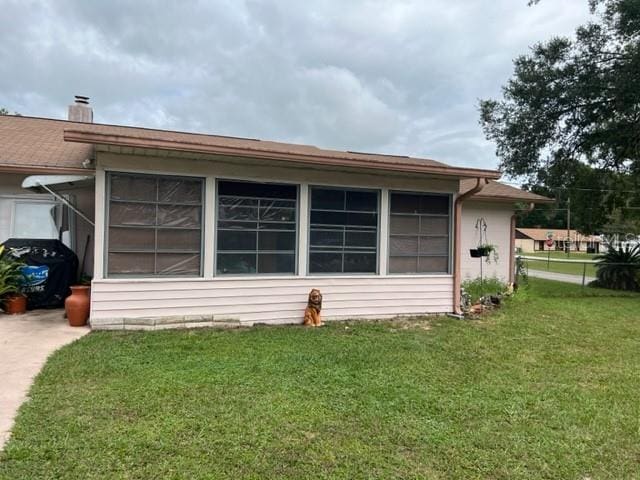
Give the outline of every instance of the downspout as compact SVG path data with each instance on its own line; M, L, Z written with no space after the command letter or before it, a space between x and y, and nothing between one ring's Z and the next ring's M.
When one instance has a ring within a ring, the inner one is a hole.
M453 286L453 296L454 302L453 306L455 314L461 314L460 302L461 276L461 258L462 254L461 235L462 205L465 200L481 191L488 182L488 178L478 177L476 186L467 192L457 197L454 204L455 225L454 226L454 263Z
M515 240L516 222L517 214L513 214L511 217L510 234L510 245L509 268L509 282L514 284L515 280ZM528 213L534 209L535 205L534 203L530 203L527 208L523 212Z

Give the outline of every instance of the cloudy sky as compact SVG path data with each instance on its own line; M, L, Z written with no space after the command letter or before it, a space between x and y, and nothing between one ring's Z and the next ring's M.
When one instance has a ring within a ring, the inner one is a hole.
M310 144L330 148L425 156L453 164L489 168L497 165L493 145L485 140L478 124L478 99L499 96L501 86L512 73L512 59L534 43L556 34L569 34L588 18L587 0L544 0L536 7L527 7L527 0L271 0L170 1L126 0L0 0L0 106L24 115L63 118L74 94L90 95L96 122L222 134Z

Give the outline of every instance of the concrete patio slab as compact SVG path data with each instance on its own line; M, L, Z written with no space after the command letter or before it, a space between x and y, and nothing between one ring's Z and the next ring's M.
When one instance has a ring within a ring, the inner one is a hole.
M33 380L44 364L50 354L62 346L89 333L89 327L70 327L64 317L64 311L60 309L54 310L35 310L22 315L11 316L0 312L0 451L8 439L15 416L21 404L26 400L28 391Z

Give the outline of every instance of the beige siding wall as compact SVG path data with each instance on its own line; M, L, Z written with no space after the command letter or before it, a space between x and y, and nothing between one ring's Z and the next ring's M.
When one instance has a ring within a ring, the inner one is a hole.
M12 195L30 193L21 187L22 181L29 175L20 174L4 173L0 173L0 195Z
M530 239L515 239L515 247L521 249L522 253L531 253L535 251L535 244L534 240Z
M153 280L113 280L93 281L91 321L94 328L123 319L187 315L213 316L214 321L237 320L246 325L257 323L301 323L306 305L308 293L313 288L319 288L323 294L323 315L324 319L375 318L448 312L452 311L452 278L448 276L416 276L394 277L359 276L355 277L305 277L269 278L251 277L227 279L163 281Z
M301 217L299 233L299 271L297 276L268 277L255 276L235 277L215 277L212 266L214 241L205 242L205 265L203 279L101 279L102 265L96 264L96 278L93 282L91 320L93 327L117 324L123 319L138 319L200 315L218 320L237 320L249 325L257 322L274 323L301 323L310 288L320 288L324 296L323 315L325 319L366 318L451 312L453 308L453 283L451 275L386 275L387 214L381 211L379 267L382 275L358 276L304 276L306 269L306 200L304 196L308 186L316 184L376 188L381 190L382 208L386 210L389 190L399 190L452 193L458 190L458 180L435 179L417 175L378 174L289 166L267 161L222 159L205 160L138 156L100 152L98 156L98 169L96 177L96 258L101 258L104 232L104 206L101 198L104 187L104 172L109 170L203 176L207 182L207 199L204 228L205 238L212 239L214 230L213 187L215 178L232 178L254 180L291 182L300 185L301 196L299 206Z
M482 259L483 276L486 278L495 276L503 281L509 280L510 230L511 217L514 213L514 208L512 204L470 201L463 203L462 226L462 260L461 265L462 281L476 278L480 276L480 259L470 257L469 250L478 246L479 235L475 227L476 222L478 218L484 218L487 224L487 234L488 242L497 246L499 260L496 264L491 257L491 264Z

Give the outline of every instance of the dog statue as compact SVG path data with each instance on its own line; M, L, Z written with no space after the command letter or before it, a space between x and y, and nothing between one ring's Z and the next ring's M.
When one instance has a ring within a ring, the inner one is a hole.
M321 314L320 314L322 306L322 295L320 290L313 288L309 294L308 300L308 304L305 310L304 315L304 326L310 326L316 327L322 325Z

